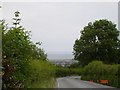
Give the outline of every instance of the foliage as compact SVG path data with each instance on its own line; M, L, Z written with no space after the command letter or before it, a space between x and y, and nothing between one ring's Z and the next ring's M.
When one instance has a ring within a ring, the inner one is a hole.
M86 65L93 60L98 59L96 60L101 60L105 63L120 63L119 56L118 57L118 52L120 49L120 40L118 39L119 33L117 30L116 25L112 23L112 22L105 19L101 19L103 20L96 20L95 22L91 23L91 22L86 26L84 28L81 32L81 35L79 39L76 39L74 46L74 53L73 51L74 55L74 59L79 61L80 64L85 65Z
M55 75L55 66L50 63L46 61L38 60L31 60L29 64L30 64L31 68L29 69L31 73L30 74L28 79L29 80L25 82L24 85L28 88L45 88L45 87L49 88L53 88L55 84L54 81L55 83L54 79ZM50 82L52 83L49 83Z
M99 80L108 80L108 85L116 87L120 87L119 82L118 83L119 76L118 71L120 71L120 69L117 67L120 67L120 65L118 64L112 64L114 65L107 64L103 64L102 61L92 61L92 62L85 66L83 70L81 75L81 79L85 80L89 80L87 81L92 80L95 82L97 82Z
M38 47L37 48L38 43L30 45L32 46L32 59L38 59L43 60L47 60L47 54L45 54L44 50ZM39 45L41 45L40 43Z
M74 63L70 65L69 68L81 68L82 66L81 67L80 63Z
M61 67L56 67L56 77L62 77L76 75L81 75L81 68L75 68Z
M21 19L19 18L20 12L16 11L15 13L15 17L13 18L14 22L13 23L14 27L8 28L7 25L3 19L0 23L1 28L2 27L2 59L2 65L4 69L3 70L4 74L2 78L3 80L3 88L16 88L25 87L24 82L28 81L29 75L32 73L29 71L31 67L29 64L30 60L36 59L43 60L47 60L47 56L42 49L37 46L40 43L34 44L30 39L30 32L26 31L21 25L20 27L20 21Z

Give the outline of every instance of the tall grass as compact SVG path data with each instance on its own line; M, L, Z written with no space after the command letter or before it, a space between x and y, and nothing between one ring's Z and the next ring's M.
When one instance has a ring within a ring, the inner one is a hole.
M46 61L36 60L31 60L30 62L31 70L30 68L31 74L31 76L30 74L27 82L25 82L25 84L27 87L28 88L51 88L55 87L55 66L54 66L50 63Z

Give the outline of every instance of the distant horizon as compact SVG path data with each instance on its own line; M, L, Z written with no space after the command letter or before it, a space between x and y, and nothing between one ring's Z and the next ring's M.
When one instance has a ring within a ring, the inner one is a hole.
M66 53L67 54L60 53L54 54L56 53L52 54L48 53L50 54L46 54L48 55L48 59L53 60L58 59L56 60L63 59L73 59L73 54L68 53L70 54Z

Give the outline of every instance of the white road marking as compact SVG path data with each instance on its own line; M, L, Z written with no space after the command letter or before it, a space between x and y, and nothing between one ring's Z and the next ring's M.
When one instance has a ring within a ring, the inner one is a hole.
M59 83L57 79L57 88L59 88Z

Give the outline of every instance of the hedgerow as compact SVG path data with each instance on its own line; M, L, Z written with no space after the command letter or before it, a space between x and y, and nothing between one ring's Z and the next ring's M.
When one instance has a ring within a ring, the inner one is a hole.
M84 80L89 80L87 81L92 80L95 82L98 82L100 80L108 80L108 84L106 84L112 86L116 87L120 87L119 84L119 80L118 82L119 77L119 73L118 73L120 70L119 68L120 66L119 64L113 64L111 65L102 63L102 61L94 61L85 66L82 72L81 77L82 75L81 79Z

